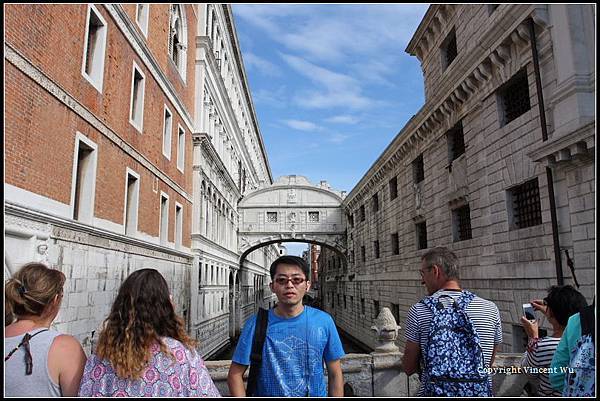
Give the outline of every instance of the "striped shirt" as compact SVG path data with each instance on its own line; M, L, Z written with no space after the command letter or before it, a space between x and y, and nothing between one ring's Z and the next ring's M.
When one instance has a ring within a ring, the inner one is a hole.
M471 320L478 335L483 353L486 366L490 366L491 359L495 345L502 343L502 329L499 311L496 305L492 302L479 297L476 294L473 300L467 307L466 311ZM430 325L433 316L431 311L425 304L418 302L411 307L406 318L406 322L405 339L412 342L419 344L422 351L420 361L422 369L423 360L422 356L428 342ZM448 295L454 299L459 298L461 291L441 289L431 296L437 298L441 295ZM442 297L441 300L445 307L449 307L451 300L447 297ZM422 384L417 395L423 395L424 388Z
M523 367L541 369L543 367L546 372L536 372L526 368L525 373L530 377L536 378L539 380L538 391L538 395L545 396L562 396L561 392L557 390L554 390L550 383L549 377L546 368L550 368L553 357L561 338L551 337L545 337L540 339L534 347L531 353L525 351L521 365Z

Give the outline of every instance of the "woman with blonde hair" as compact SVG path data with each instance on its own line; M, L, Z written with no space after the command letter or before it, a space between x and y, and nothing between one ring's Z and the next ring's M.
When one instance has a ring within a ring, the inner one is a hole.
M170 296L167 283L160 273L154 269L141 269L130 274L121 286L108 317L100 334L95 354L90 357L86 365L79 392L79 396L205 396L212 397L220 395L209 375L202 359L195 349L196 342L186 334L183 321L175 312Z
M63 295L64 274L58 270L51 269L40 263L29 263L24 266L5 283L5 304L6 312L15 319L5 329L5 396L40 397L76 396L87 357L79 342L70 335L63 335L49 328L58 313Z

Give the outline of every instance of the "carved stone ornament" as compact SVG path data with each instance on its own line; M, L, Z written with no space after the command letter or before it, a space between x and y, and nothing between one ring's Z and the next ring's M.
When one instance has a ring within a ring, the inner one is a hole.
M296 190L292 188L288 190L288 198L287 202L290 203L296 203L297 201L297 199Z
M288 219L290 223L295 223L296 221L296 213L294 212L290 212L288 215Z
M389 308L383 307L375 321L375 325L371 326L371 330L375 331L376 333L378 345L374 352L396 352L400 349L396 346L395 342L397 338L400 327L396 322L394 317Z

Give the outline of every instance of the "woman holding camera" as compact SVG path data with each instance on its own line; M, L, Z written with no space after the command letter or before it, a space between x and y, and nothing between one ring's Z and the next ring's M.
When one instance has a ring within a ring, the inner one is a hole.
M539 369L546 369L550 367L552 359L570 316L580 311L587 303L584 296L570 285L553 286L549 289L548 294L543 300L533 300L531 303L534 309L540 311L548 320L553 330L552 335L540 338L538 332L539 325L537 320L529 320L526 316L521 316L521 322L528 337L528 344L520 366L527 368L525 372L528 376L539 380L537 395L546 396L561 396L561 393L553 389L550 383L548 373L539 373Z

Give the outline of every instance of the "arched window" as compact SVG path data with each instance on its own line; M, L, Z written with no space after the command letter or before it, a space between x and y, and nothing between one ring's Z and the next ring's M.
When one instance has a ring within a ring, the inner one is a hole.
M179 4L173 4L170 6L169 31L169 47L168 49L170 57L180 73L181 76L185 81L187 45L187 26L183 6Z

